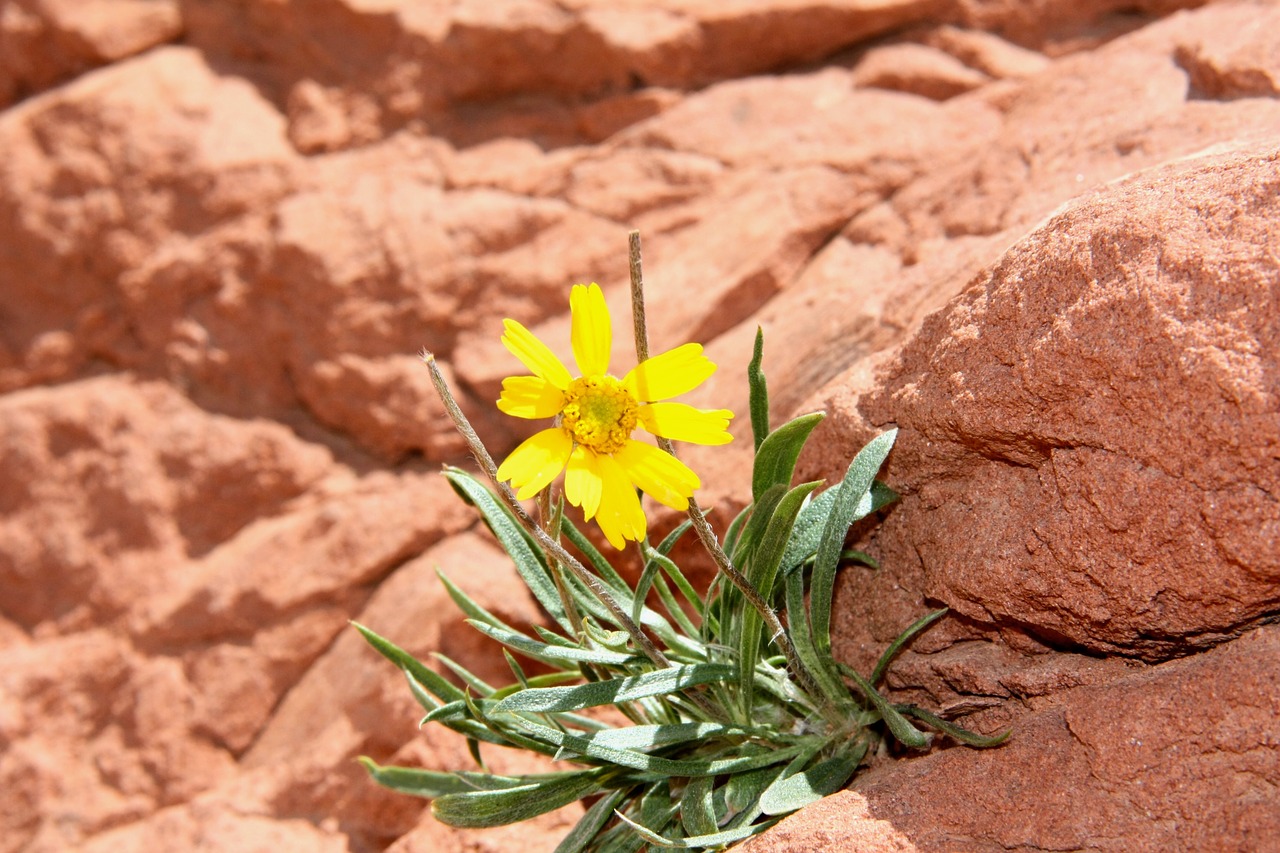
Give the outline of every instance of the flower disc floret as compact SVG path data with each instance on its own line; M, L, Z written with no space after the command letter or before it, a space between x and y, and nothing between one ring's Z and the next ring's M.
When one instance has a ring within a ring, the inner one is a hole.
M572 381L565 392L565 403L561 413L561 426L575 442L598 453L612 454L622 449L638 423L639 404L624 387L621 381L611 375L578 378Z

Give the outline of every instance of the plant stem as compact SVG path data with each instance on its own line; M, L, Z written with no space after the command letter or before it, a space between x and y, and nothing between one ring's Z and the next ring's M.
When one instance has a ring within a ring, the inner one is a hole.
M689 500L688 515L701 542L713 559L721 573L728 578L758 612L771 633L772 642L782 651L790 667L810 695L818 697L824 696L814 679L802 663L783 625L773 609L749 580L735 567L721 546L696 498L691 496ZM637 363L642 363L650 358L644 295L639 230L629 232L629 263L633 321ZM659 448L676 457L675 447L669 439L657 437Z

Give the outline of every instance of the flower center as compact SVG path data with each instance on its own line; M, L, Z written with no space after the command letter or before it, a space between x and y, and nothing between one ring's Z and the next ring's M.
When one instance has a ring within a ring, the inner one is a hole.
M620 380L608 375L575 378L565 391L566 402L561 412L561 425L575 442L599 453L610 454L621 449L637 425L639 404L627 391Z

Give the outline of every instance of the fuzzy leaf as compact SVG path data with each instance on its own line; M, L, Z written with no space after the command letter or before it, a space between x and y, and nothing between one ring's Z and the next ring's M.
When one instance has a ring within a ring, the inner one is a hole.
M792 489L779 502L753 551L747 570L748 579L766 603L773 601L773 589L779 565L795 519L805 500L821 482L811 482ZM763 616L753 608L744 608L741 618L741 630L739 641L738 685L745 711L749 713L755 700L754 689L756 664L760 656Z
M501 545L511 558L520 576L543 608L567 631L572 631L572 626L566 615L553 580L541 558L532 546L526 533L507 508L491 491L464 470L449 467L445 469L445 477L460 495L477 509Z
M891 449L898 431L892 429L872 439L853 459L840 485L816 554L810 590L810 608L813 643L820 654L830 654L830 618L835 574L844 539L857 509L871 489L875 476Z
M948 612L948 608L945 607L930 613L916 621L900 634L886 649L882 654L869 680L872 685L878 684L898 651L912 638L929 626Z
M519 633L508 631L474 620L466 620L472 627L510 648L535 660L558 663L566 662L620 665L632 662L638 658L634 655L603 650L584 649L577 647L566 647L539 642Z
M908 705L895 707L907 716L914 717L939 730L958 741L967 745L979 748L990 748L1001 745L1012 734L1012 729L1008 729L996 735L990 736L984 736L968 730L916 706Z
M443 702L450 702L462 698L463 692L399 647L366 627L357 623L350 623L359 631L374 649L402 669L412 678Z
M517 787L494 791L476 791L443 795L432 802L432 814L441 822L454 827L480 828L506 825L523 821L565 806L599 790L600 786L600 775L598 771L582 771Z
M789 487L799 455L812 430L825 418L825 413L817 412L798 417L769 434L762 443L756 455L753 472L752 492L754 500L758 500L772 485L779 484Z
M758 326L753 351L753 355L747 370L749 389L749 407L755 452L759 452L761 445L770 432L768 395L766 378L761 368L763 355L763 330Z
M858 752L847 756L837 756L818 763L804 771L779 778L761 796L760 805L763 813L771 816L787 814L841 789L853 774L866 749L865 743Z
M593 735L583 736L569 733L540 724L521 716L507 715L502 719L523 730L544 743L574 753L620 766L648 772L664 778L683 777L737 773L788 761L801 751L802 746L791 746L765 750L754 754L723 758L707 758L676 760L627 749L616 749L596 743Z
M590 807L566 837L556 847L554 853L583 853L595 839L598 833L613 816L614 811L628 792L623 789L611 791Z
M731 678L735 671L733 666L719 664L698 664L666 668L630 677L600 681L569 687L536 688L522 691L508 697L497 704L495 711L541 713L563 711L574 711L589 707L613 704L672 693L690 686Z

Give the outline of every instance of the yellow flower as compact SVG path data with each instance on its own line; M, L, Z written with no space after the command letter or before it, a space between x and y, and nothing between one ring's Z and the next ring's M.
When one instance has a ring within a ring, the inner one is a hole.
M732 440L726 428L733 414L727 410L703 410L667 400L696 388L717 369L702 353L701 344L686 344L646 360L619 380L608 373L612 336L609 311L599 286L575 284L570 295L572 349L581 375L576 379L550 349L518 322L507 318L502 342L534 375L505 378L498 408L506 414L523 418L558 418L557 424L530 437L514 450L498 469L498 480L509 481L521 500L532 497L565 471L565 496L571 504L581 507L587 520L594 519L615 549L646 536L646 522L635 487L675 510L687 510L689 498L701 484L695 473L675 457L630 436L638 426L659 437L708 445L720 445Z

